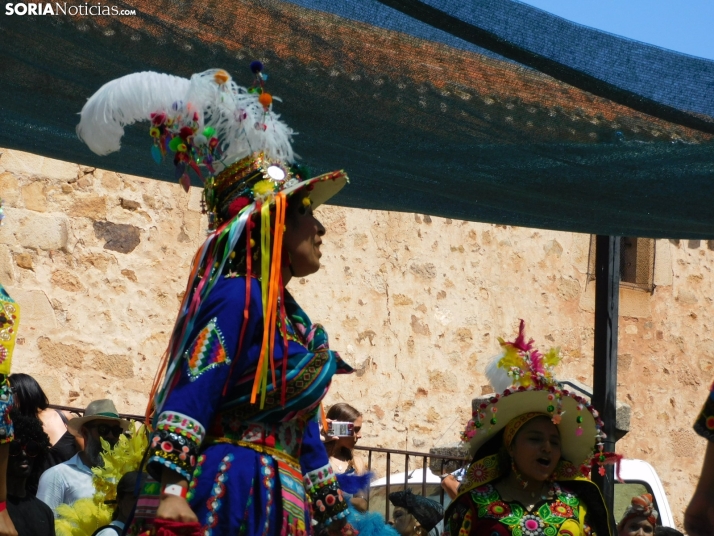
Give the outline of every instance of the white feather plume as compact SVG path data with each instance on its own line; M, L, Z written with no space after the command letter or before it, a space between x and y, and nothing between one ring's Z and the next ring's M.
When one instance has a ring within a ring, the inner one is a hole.
M82 109L80 122L76 129L77 134L96 154L105 155L119 150L125 126L140 121L148 121L153 112L168 112L176 102L181 102L186 96L190 83L189 79L153 72L142 72L128 75L105 84L89 99Z
M214 164L217 171L255 152L264 151L270 160L292 163L295 157L291 144L293 131L272 110L272 105L267 111L259 101L259 94L250 92L229 79L223 83L217 83L217 74L227 75L222 69L211 69L193 75L190 80L169 75L150 72L132 74L107 83L90 98L83 108L77 134L96 154L104 155L119 150L124 126L139 121L149 121L152 113L163 112L173 119L190 121L196 112L199 126L212 126L220 143L221 159Z
M485 374L495 393L501 393L513 385L513 379L508 374L506 370L498 366L500 361L505 356L505 352L495 356L494 356L486 368Z

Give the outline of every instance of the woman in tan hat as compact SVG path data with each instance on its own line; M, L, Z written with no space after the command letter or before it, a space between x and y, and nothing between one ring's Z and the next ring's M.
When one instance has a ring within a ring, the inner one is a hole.
M311 178L305 169L294 164L290 130L272 110L272 98L263 88L262 64L253 61L254 87L240 88L224 70L216 69L194 75L190 80L156 73L137 73L106 84L86 104L77 133L100 155L118 149L124 124L144 120L151 121L152 153L157 162L170 155L180 182L188 187L188 172L199 174L205 182L203 201L209 220L210 235L195 256L184 299L152 397L154 433L151 438L147 470L161 483L156 525L176 531L178 525L216 535L230 534L303 535L312 533L312 518L337 531L342 530L348 510L319 437L318 411L334 374L352 371L329 346L323 326L313 324L285 287L294 278L308 277L320 268L321 246L326 231L312 211L346 185L347 177L342 170ZM154 516L140 498L135 525Z

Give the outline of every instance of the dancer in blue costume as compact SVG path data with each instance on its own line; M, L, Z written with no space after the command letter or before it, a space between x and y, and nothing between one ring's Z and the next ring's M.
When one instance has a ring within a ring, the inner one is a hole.
M341 170L310 179L303 168L292 165L291 131L272 111L272 98L263 88L262 64L252 63L257 82L249 90L236 85L225 71L216 69L194 75L190 80L153 73L138 73L107 83L85 105L77 132L94 151L102 155L117 149L123 125L140 120L150 120L156 160L172 152L180 182L188 184L187 170L206 175L203 199L211 231L194 260L184 300L153 393L154 432L151 437L147 469L160 493L155 525L162 530L191 530L205 535L311 535L313 520L327 526L330 532L348 535L353 531L345 519L349 512L319 436L320 405L334 374L352 371L330 347L324 328L312 322L284 287L294 277L305 277L319 270L324 229L312 210L335 194L348 180ZM146 518L153 517L151 501L139 501L131 534L144 531Z

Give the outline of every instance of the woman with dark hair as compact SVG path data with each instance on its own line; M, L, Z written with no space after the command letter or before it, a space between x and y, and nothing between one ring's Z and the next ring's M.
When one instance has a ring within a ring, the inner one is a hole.
M43 429L49 438L51 447L40 467L42 471L68 460L78 452L76 439L67 429L68 420L65 414L61 411L49 408L49 401L41 386L32 376L22 373L14 373L8 377L15 394L15 410L26 417L36 417L41 421ZM36 492L37 482L31 482L27 485L32 492Z
M325 446L333 471L338 475L350 475L361 476L366 472L364 462L361 457L355 456L354 448L361 437L361 432L363 420L362 415L357 409L346 403L336 403L326 412L327 422L347 422L353 424L352 435L340 436L329 434L329 429L323 432L325 436ZM363 512L367 510L366 494L368 490L360 490L353 494L345 494L349 501L358 511Z
M49 439L43 429L40 421L35 416L27 416L14 410L11 415L16 435L10 445L10 454L7 473L7 510L19 535L31 534L38 536L55 536L53 511L29 491L28 485L36 471L43 463L49 451Z

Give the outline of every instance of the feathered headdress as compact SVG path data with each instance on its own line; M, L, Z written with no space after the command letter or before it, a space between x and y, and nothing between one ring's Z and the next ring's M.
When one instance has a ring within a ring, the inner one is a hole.
M305 188L311 193L302 201L315 208L338 192L349 180L342 170L309 179L305 168L296 165L291 142L293 132L273 110L273 98L264 88L263 65L257 61L250 64L256 80L250 89L237 85L225 70L213 69L193 75L190 79L150 72L132 74L107 83L90 98L83 108L77 133L95 153L102 155L119 150L125 126L140 121L150 121L151 153L156 162L162 162L171 154L177 180L187 191L190 184L189 172L193 172L204 184L202 205L209 221L210 234L195 256L185 294L169 345L152 388L153 410L157 416L174 383L197 313L229 261L234 258L239 239L244 236L246 284L249 288L252 271L253 247L261 253L262 302L266 326L271 326L286 313L277 309L283 290L281 274L283 233L288 196ZM254 403L259 395L262 407L267 389L268 369L273 367L273 339L265 337L251 398ZM260 244L256 247L246 227L260 224ZM247 287L245 309L249 307L250 289ZM282 400L286 396L283 384Z

